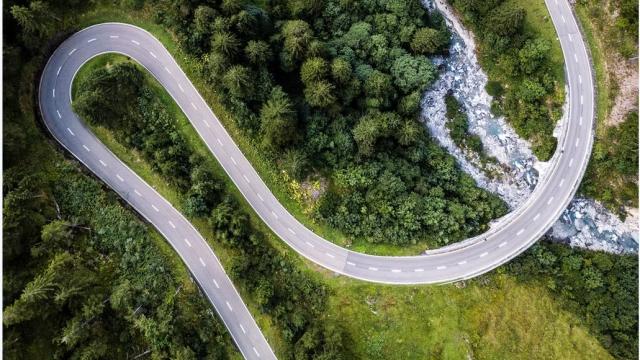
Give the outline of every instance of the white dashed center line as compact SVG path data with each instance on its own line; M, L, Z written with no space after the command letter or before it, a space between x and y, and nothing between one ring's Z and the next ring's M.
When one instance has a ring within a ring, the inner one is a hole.
M392 269L391 271L394 273L400 273L401 271L401 269Z
M134 193L140 197L142 197L142 194L136 189L134 189Z
M577 138L575 143L575 147L578 147L579 143L579 138Z
M563 23L566 23L566 19L565 19L564 15L561 16Z
M368 267L369 270L374 271L378 271L378 268L374 267Z
M572 42L573 40L571 34L568 34L569 41Z
M446 269L446 266L442 265L444 266L439 266L435 269L439 270L443 270Z
M203 123L208 127L206 128L210 128L210 124L205 120L203 118Z
M153 52L149 51L149 54L153 57L157 59L157 57Z
M192 246L188 239L185 238L184 240L188 247L191 247Z
M184 94L184 90L182 86L180 86L182 85L178 83L178 86L182 93L183 92Z
M574 59L576 63L578 63L578 59L577 54L574 54Z
M537 213L534 217L533 219L534 221L538 219L540 215L540 213Z
M130 41L136 45L140 45L140 43L139 42L135 40L132 40Z
M345 262L348 264L346 265L355 266L355 263L349 261Z
M583 97L581 94L580 99L580 104L583 105Z
M75 136L75 135L71 129L69 128L67 128L68 132L73 136Z
M168 221L169 225L173 228L175 229L176 228L175 224L171 221Z
M237 165L237 163L233 157L230 157L230 158L234 165Z
M165 66L164 69L170 74L172 74L170 70Z
M521 235L524 231L524 229L520 229L516 234L517 236Z
M151 205L153 209L157 212L159 212L159 210L155 205Z
M507 245L507 244L506 240L505 242L502 242L501 245L500 243L498 247L501 248Z
M582 79L581 75L578 75L578 78L579 84L582 84Z
M243 175L244 178L247 183L251 183L250 182L249 178L245 175Z
M214 285L215 285L218 290L220 287L216 280L214 279L213 278Z
M57 114L60 119L62 118L61 114L58 109L57 111L56 109Z
M90 152L90 150L87 146L83 144L84 145L82 145L84 149L88 152Z
M110 35L110 38L115 39L120 37L116 35Z
M463 265L467 263L467 262L468 261L464 260L457 263L459 265Z
M554 197L550 197L548 201L547 200L547 205L551 204L552 200L553 202Z
M336 258L335 257L333 254L329 253L325 253L328 257L332 258Z
M220 146L224 145L223 144L219 138L216 139Z
M116 176L118 179L119 180L122 182L124 182L124 179L118 174L116 174Z
M55 98L55 88L53 88L52 91L52 97Z
M487 253L489 252L485 252L479 255L480 259L481 258L489 254Z
M259 358L260 356L260 355L254 346L253 349L255 353Z
M102 165L105 167L107 167L107 165L103 160L99 160L99 161L101 164Z
M239 324L240 327L242 332L245 334L246 334L246 330L245 329L242 325L243 324Z
M233 311L231 304L227 301L226 300L226 304L230 311Z
M571 158L569 163L569 167L571 167L573 163L573 160L575 159Z
M199 259L199 260L202 266L205 267L206 267L206 265L204 261L200 256Z
M422 272L425 270L421 268L416 268L418 269L414 269L414 272Z
M560 186L561 188L564 183L565 179L563 178L562 178L559 184L559 188Z
M70 56L71 55L77 50L75 47L74 49L70 51L68 55Z
M57 76L58 76L60 72L62 67L59 67L58 71L57 69Z
M290 228L288 228L288 230L291 234L296 235L296 233Z
M305 241L306 245L310 246L312 248L316 247L311 243L307 241L306 242Z
M191 105L196 111L198 109L194 103L192 102L191 101Z
M258 198L262 201L264 201L264 199L261 195L260 193L257 193Z
M93 39L90 39L86 42L89 43L90 43L97 40L96 38L91 38Z
M583 118L581 115L579 118L579 125L582 126Z
M277 214L273 211L271 211L271 213L274 217L275 219L279 219L278 218Z

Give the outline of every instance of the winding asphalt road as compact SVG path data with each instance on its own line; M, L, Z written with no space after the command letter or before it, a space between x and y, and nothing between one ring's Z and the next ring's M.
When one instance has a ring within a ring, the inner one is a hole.
M569 102L569 113L550 167L541 179L531 197L518 209L496 222L489 231L477 237L418 256L391 257L373 256L350 251L323 239L302 225L282 206L272 194L170 54L159 41L148 32L128 24L108 23L88 27L73 35L59 46L50 58L42 74L39 91L39 103L44 122L56 140L159 230L181 257L222 319L244 357L252 359L274 359L275 355L212 250L193 226L170 204L108 150L73 112L71 104L71 88L74 75L86 61L102 53L120 53L130 57L146 68L165 88L181 108L210 150L259 216L286 243L309 260L335 272L367 281L395 284L445 283L466 279L485 273L508 261L525 250L544 234L558 218L573 197L583 175L590 155L593 137L594 97L591 70L586 48L567 0L546 0L547 5L564 52Z

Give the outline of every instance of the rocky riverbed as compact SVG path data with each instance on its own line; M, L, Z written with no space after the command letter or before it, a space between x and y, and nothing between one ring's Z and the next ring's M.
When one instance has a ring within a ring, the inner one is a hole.
M540 175L544 173L547 163L539 161L532 152L529 143L519 137L503 118L493 116L490 111L491 98L484 89L488 78L478 64L473 37L463 26L443 0L424 0L425 6L432 11L441 11L452 33L452 39L448 55L437 57L432 61L440 68L440 77L424 96L422 102L422 120L434 138L456 158L461 168L475 179L478 185L498 195L513 209L523 203L532 192ZM636 211L624 222L592 199L576 197L547 235L554 239L572 246L615 253L638 252L638 224ZM449 134L446 124L444 95L452 93L467 111L470 131L480 136L486 153L496 158L499 164L482 164L478 156L456 146Z

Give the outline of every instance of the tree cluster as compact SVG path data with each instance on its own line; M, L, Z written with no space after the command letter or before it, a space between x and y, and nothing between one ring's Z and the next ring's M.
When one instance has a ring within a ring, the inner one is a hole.
M590 196L594 197L615 208L619 209L624 206L632 205L638 198L638 168L639 162L638 151L639 147L638 140L638 112L634 111L629 113L623 122L615 126L609 127L595 144L585 177L581 185L581 190ZM619 185L614 188L610 186L612 176L615 176L615 180Z
M505 213L506 207L495 197L479 188L457 168L452 158L434 143L418 120L421 95L437 76L437 70L427 56L447 51L449 34L439 13L428 13L419 1L305 1L277 0L259 6L231 0L220 3L160 0L157 7L156 20L176 33L180 45L193 56L202 60L201 73L210 86L219 90L237 125L272 163L299 179L318 174L330 180L330 185L315 216L348 234L373 242L405 244L427 239L434 245L458 240L484 230L490 220Z
M520 136L531 141L534 153L542 160L548 160L555 150L556 140L552 135L556 120L561 116L563 100L558 94L562 92L553 72L561 68L550 59L551 42L529 28L525 20L525 11L518 2L503 0L486 1L482 0L450 0L451 4L461 13L466 24L470 26L477 36L479 51L479 59L490 79L486 89L488 93L494 97L493 112L497 115L504 115Z
M447 94L445 98L447 124L446 125L449 130L452 140L460 147L467 148L478 154L482 154L483 149L481 140L479 136L469 132L468 118L463 107L453 95Z
M579 315L594 332L602 344L616 359L636 359L638 346L638 255L613 255L608 253L579 250L555 243L540 242L506 266L508 270L524 281L540 281L546 284L549 289L563 299L571 311Z
M182 191L188 188L191 169L190 161L186 144L177 131L175 121L158 98L154 96L148 85L144 83L144 75L130 62L116 64L109 68L100 68L78 84L78 95L73 104L75 111L84 119L96 125L103 126L113 131L118 139L122 139L124 144L139 151L160 174Z

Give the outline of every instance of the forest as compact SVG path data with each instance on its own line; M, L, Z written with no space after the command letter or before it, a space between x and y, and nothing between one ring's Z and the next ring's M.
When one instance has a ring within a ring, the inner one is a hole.
M164 240L118 201L117 196L87 174L77 162L66 159L38 123L34 93L39 71L55 44L73 29L76 14L67 9L88 10L94 5L35 0L5 3L3 158L3 248L4 356L8 358L131 358L136 356L158 358L234 358L231 341L210 307ZM416 139L404 146L397 130L412 126L417 109L410 116L392 108L393 98L426 85L394 80L407 72L375 65L361 43L374 41L374 30L405 18L421 18L426 31L399 46L406 51L405 61L411 64L419 49L428 48L441 23L436 16L426 15L421 7L409 9L389 1L384 19L346 2L329 12L327 4L296 1L266 5L209 2L212 10L197 10L203 27L217 22L206 14L229 18L214 29L225 29L215 42L213 29L196 42L194 5L159 1L151 7L159 24L165 24L170 10L178 23L163 26L190 29L181 34L180 47L189 48L194 59L203 59L202 74L210 74L217 57L223 62L224 95L233 111L251 115L237 117L239 125L273 161L298 179L316 173L336 179L329 192L334 198L324 209L339 205L356 233L365 215L386 214L399 204L394 202L372 210L365 207L386 195L387 188L366 181L366 174L381 174L400 196L406 191L418 199L426 193L445 215L467 216L466 196L473 196L472 209L488 206L486 213L499 214L503 205L477 189L415 121ZM351 334L345 334L327 308L334 289L281 249L275 248L238 200L223 184L222 173L215 173L193 150L176 127L173 116L135 65L124 64L96 71L79 86L76 110L89 122L110 128L126 146L139 152L159 176L183 195L182 209L189 215L206 219L206 224L234 255L229 272L236 283L245 286L261 311L271 315L285 342L284 359L357 359L348 345ZM466 285L492 293L485 283L505 273L523 283L541 284L583 322L616 359L634 359L637 354L637 257L580 251L543 241L508 265ZM366 36L356 37L335 67L331 48L353 28L351 17L371 24ZM257 18L265 21L266 31L251 35L254 42L244 61L247 35L238 24ZM256 73L267 78L266 101L246 100L245 91L256 97L261 88L233 80L244 74L254 83ZM346 108L339 92L349 91L334 74L352 72L344 78L365 87ZM355 131L361 120L385 135L373 140ZM126 90L123 97L96 97L118 82ZM421 234L429 224L419 222L407 230L397 226L393 232ZM374 85L381 78L390 93L366 93L366 84ZM302 48L318 57L307 65L292 54ZM344 193L359 195L356 208L341 204ZM269 60L262 72L249 59L263 56ZM133 11L143 6L142 1L125 1L121 5ZM323 26L332 13L334 28L347 30L330 32ZM318 106L327 98L325 90L335 91L332 105ZM222 54L229 53L241 67L230 67ZM332 65L317 77L315 69L318 64ZM435 42L435 52L443 51L444 36ZM370 84L354 74L370 72ZM390 26L387 41L400 35ZM297 67L301 74L286 72L287 66ZM287 18L302 20L284 28ZM447 170L422 169L428 163ZM287 56L277 44L291 46ZM403 11L415 12L421 16L408 17ZM419 59L414 71L424 71ZM341 219L326 219L341 227ZM373 239L379 234L361 235Z
M33 67L24 51L5 42L4 55L5 66L4 89L3 256L3 358L10 359L66 358L70 359L131 358L151 353L158 357L189 359L212 357L222 359L227 358L231 344L225 329L186 272L185 268L162 238L117 201L115 194L107 191L95 180L81 173L79 164L65 160L36 125L30 101L31 81L24 81L22 71L29 77Z
M489 221L504 214L507 208L497 197L476 187L472 179L458 169L453 158L436 145L418 121L421 94L436 78L438 72L428 57L446 51L449 35L440 14L427 12L418 0L397 1L336 1L316 2L294 1L274 1L262 7L227 0L217 7L209 3L161 1L155 7L157 20L174 31L182 48L191 55L202 60L202 75L222 96L236 123L270 162L298 181L314 176L328 179L330 184L312 216L351 236L369 241L404 245L426 240L434 246L447 244L483 231Z

